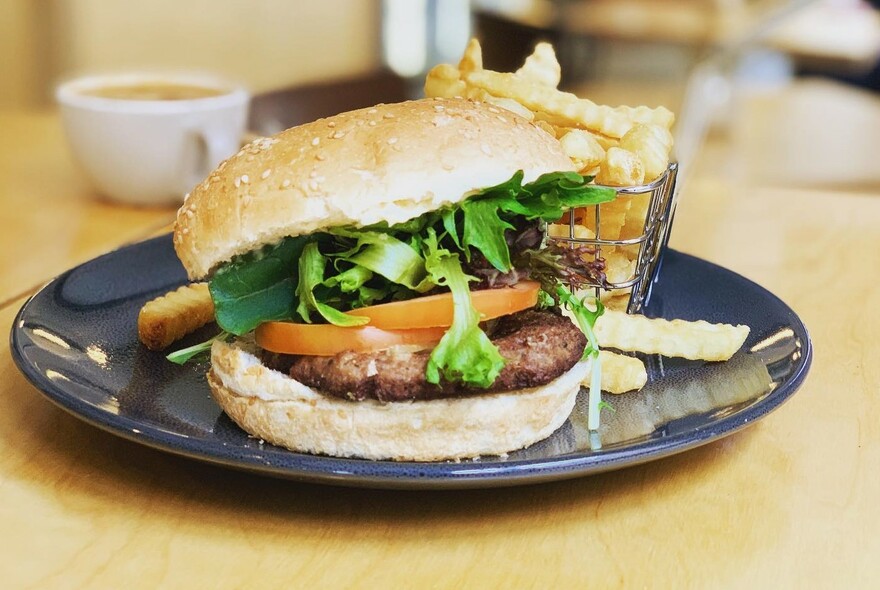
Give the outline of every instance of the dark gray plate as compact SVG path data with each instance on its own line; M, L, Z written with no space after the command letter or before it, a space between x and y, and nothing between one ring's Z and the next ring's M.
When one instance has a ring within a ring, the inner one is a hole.
M616 410L604 413L601 431L591 434L586 428L586 399L580 399L569 421L549 439L505 457L442 463L398 463L343 459L294 453L253 439L231 422L211 400L204 376L207 363L192 363L182 367L167 362L162 354L145 350L136 339L136 317L142 303L186 281L184 273L174 253L168 235L117 250L70 270L48 284L22 307L12 327L11 353L20 370L48 398L81 419L123 437L167 451L231 467L299 480L353 486L396 488L468 488L527 484L592 474L649 461L714 441L758 420L787 400L804 380L812 358L808 333L796 314L770 292L734 273L689 255L668 250L645 313L652 316L747 324L753 328L743 350L727 363L705 363L648 356L649 383L641 392L608 398ZM199 342L211 334L206 331L189 337L183 344Z

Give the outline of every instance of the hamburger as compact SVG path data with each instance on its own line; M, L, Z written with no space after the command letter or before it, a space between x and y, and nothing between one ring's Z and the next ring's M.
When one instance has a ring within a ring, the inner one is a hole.
M565 248L545 242L544 224L558 220L570 209L614 199L614 190L598 187L576 172L555 137L517 115L487 104L461 99L426 99L362 109L319 120L253 142L224 162L190 193L177 215L173 239L176 252L192 280L208 279L221 335L211 341L208 381L213 397L231 419L251 435L298 452L375 459L430 461L505 454L546 438L566 421L589 367L584 358L597 350L590 328L598 313L574 297L568 286L602 279L602 261L586 263L583 248ZM559 314L559 305L569 306L578 325Z

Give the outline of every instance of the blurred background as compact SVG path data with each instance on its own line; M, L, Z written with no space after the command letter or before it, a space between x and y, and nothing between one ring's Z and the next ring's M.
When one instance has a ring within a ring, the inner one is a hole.
M48 106L55 81L77 73L150 67L205 69L243 81L257 93L295 86L371 75L385 68L401 76L419 79L435 63L457 60L471 33L482 39L487 67L504 70L516 69L538 39L553 40L563 65L564 84L647 81L680 85L695 64L714 50L746 40L753 42L740 65L766 81L799 74L827 75L860 83L880 56L880 26L877 15L864 0L771 1L759 0L335 0L320 2L280 0L155 0L133 3L110 0L4 0L0 5L0 50L4 56L3 75L0 79L0 106Z
M255 132L265 133L350 108L420 95L425 72L436 63L457 61L468 38L475 34L482 40L486 67L514 71L539 39L553 41L563 67L563 86L601 103L664 105L679 113L677 138L680 158L689 158L707 133L754 133L747 126L773 125L779 132L804 137L802 153L768 164L762 157L752 163L751 172L771 180L796 163L798 182L876 183L878 172L840 162L841 170L816 172L802 160L823 162L825 151L853 145L853 134L864 136L867 129L880 130L875 111L852 119L853 105L873 104L880 81L880 17L865 0L768 1L758 0L333 0L318 2L279 0L154 0L134 3L111 0L4 0L0 5L0 51L4 57L0 88L0 109L46 109L52 107L52 89L59 80L82 73L152 68L212 71L245 83L256 94L250 123ZM737 109L746 108L743 99L787 91L810 79L813 91L786 103L785 112L775 112L771 105L738 127ZM816 129L803 129L802 117L787 117L789 109L813 110ZM870 142L859 148L860 153L879 147ZM831 116L838 132L829 135Z

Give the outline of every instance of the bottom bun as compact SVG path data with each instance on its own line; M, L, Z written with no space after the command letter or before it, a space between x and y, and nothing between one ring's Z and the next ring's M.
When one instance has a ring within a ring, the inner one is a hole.
M426 401L405 402L349 401L324 395L282 373L265 367L247 345L218 342L212 347L212 368L207 377L213 397L231 419L247 432L266 441L294 451L343 457L423 461L432 461L504 454L527 446L548 437L564 423L573 408L580 385L588 370L587 363L580 363L547 385L523 390Z

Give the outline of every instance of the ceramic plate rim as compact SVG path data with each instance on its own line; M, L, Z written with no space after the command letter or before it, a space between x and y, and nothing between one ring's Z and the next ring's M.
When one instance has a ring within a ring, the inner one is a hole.
M32 301L84 265L154 241L169 238L164 235L120 248L70 269L49 282L27 299L15 316L10 335L10 350L15 364L33 386L56 405L89 424L128 440L163 451L231 468L300 481L357 487L415 489L438 489L513 486L580 477L626 467L670 456L728 436L766 416L790 398L804 381L812 363L812 344L806 327L794 311L773 293L739 274L706 260L670 249L668 253L692 263L708 265L756 288L784 309L792 322L802 333L802 356L794 372L779 386L742 410L713 422L710 428L687 431L603 451L599 454L577 451L546 458L510 460L489 467L487 462L417 462L369 461L371 474L367 475L352 467L364 465L364 460L321 456L298 453L266 445L268 460L243 460L222 452L225 447L169 431L156 425L103 411L50 380L28 359L22 345L23 333L19 326ZM270 459L282 456L282 462Z

